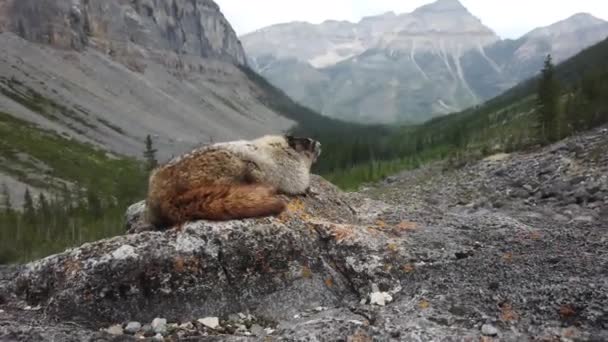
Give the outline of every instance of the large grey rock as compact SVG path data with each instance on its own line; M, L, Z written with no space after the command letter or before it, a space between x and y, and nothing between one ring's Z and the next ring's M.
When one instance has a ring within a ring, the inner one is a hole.
M187 224L180 230L174 229L162 232L144 232L88 244L28 265L15 282L15 291L33 305L44 305L48 313L60 318L83 322L95 326L132 320L148 322L157 317L164 317L171 321L184 321L190 318L222 315L254 308L255 312L275 320L295 314L306 307L333 306L350 297L354 302L369 293L371 284L379 284L385 291L398 286L397 272L387 272L384 267L388 263L407 259L397 250L385 249L398 231L371 230L353 214L344 197L334 187L318 178L314 178L311 196L291 199L288 211L280 217L214 223L204 221Z

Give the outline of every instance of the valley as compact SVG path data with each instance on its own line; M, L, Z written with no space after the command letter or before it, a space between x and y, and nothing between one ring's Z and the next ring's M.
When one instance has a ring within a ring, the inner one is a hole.
M338 341L425 341L429 340L522 341L608 341L608 235L608 23L589 14L576 14L552 25L536 29L516 40L503 40L457 0L438 0L405 14L388 13L363 18L359 23L329 20L317 25L301 22L274 25L239 37L213 0L0 0L0 341ZM322 154L312 169L310 188L301 196L278 195L287 208L278 216L224 221L196 221L165 229L152 228L147 220L146 185L151 169L190 149L215 142L252 138L269 133L305 136L322 142Z

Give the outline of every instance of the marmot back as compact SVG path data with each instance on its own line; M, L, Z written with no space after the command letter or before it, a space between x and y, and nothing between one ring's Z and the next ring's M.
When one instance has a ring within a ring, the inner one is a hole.
M226 220L278 215L285 209L285 205L276 194L281 193L296 195L304 193L310 185L310 169L321 153L321 144L313 139L274 135L250 141L237 141L215 144L198 149L177 158L153 171L150 177L147 201L149 222L158 227L166 227L200 219L215 220Z

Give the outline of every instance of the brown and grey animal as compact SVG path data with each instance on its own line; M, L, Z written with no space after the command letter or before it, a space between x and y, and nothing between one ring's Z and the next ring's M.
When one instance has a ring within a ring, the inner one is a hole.
M148 221L156 227L166 227L181 224L188 221L204 219L209 220L226 220L279 215L285 208L285 203L278 197L279 193L294 195L302 194L307 191L310 181L310 169L321 153L321 144L313 139L296 137L285 135L269 135L250 141L243 140L215 144L203 147L175 159L153 171L149 179L149 188L146 202L148 209Z

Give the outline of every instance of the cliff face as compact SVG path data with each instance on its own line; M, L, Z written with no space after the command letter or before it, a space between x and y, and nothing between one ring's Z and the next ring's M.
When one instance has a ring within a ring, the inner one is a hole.
M216 4L210 0L0 0L0 113L34 124L37 130L50 131L112 153L141 158L146 136L152 136L160 162L207 142L254 138L264 134L284 132L296 124L286 113L270 107L264 99L268 97L265 88L243 71L246 60L241 43ZM48 165L42 160L25 164L12 157L5 161L0 155L0 165L10 165L0 170L0 184L6 183L13 198L22 198L26 187L39 190L40 182L28 181L52 173L44 168L29 166ZM13 144L0 136L0 145L5 144L16 154L32 156L23 144ZM27 174L28 182L23 181L23 174Z
M120 56L145 55L142 50L148 50L152 55L172 52L187 55L216 58L228 60L241 65L245 64L245 55L241 44L232 28L220 11L218 6L212 0L132 0L101 1L79 0L7 0L0 7L0 31L11 31L30 41L47 44L57 47L81 50L88 46L95 47L107 53Z

